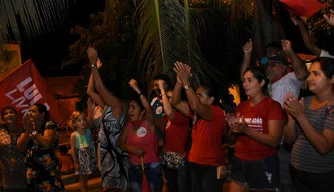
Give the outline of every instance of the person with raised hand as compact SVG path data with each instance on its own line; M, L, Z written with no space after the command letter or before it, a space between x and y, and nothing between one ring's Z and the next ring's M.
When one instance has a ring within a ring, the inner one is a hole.
M191 136L192 140L191 146L188 159L189 161L191 172L191 188L192 192L210 191L211 192L222 192L223 180L220 174L224 164L224 158L221 150L222 144L222 137L225 132L225 117L224 112L220 107L216 106L217 102L217 97L213 94L218 92L211 85L200 85L197 89L193 89L191 82L192 72L190 66L176 61L174 70L180 81L177 82L174 88L173 93L172 103L177 110L186 115L193 118L193 123ZM188 105L182 104L180 97L182 87L185 90L188 101Z
M334 9L330 9L328 14L325 14L323 15L324 19L329 25L334 26Z
M135 79L131 79L129 82L129 86L137 93L138 97L130 101L128 110L129 120L122 131L117 143L120 148L129 153L129 158L131 163L129 171L129 179L131 186L131 190L135 192L141 192L142 188L142 162L144 165L145 172L151 191L154 192L161 192L162 188L162 169L159 161L158 152L158 143L155 125L154 122L154 118L151 107L147 99L140 89Z
M96 49L90 46L87 50L87 54L89 59L92 72L87 89L87 93L93 101L104 109L101 119L101 124L98 135L98 139L99 143L98 148L98 157L101 165L102 185L103 188L118 188L123 191L127 191L129 187L128 180L128 174L129 162L127 153L120 149L116 144L119 136L123 128L125 119L124 106L122 102L115 94L114 90L115 84L103 82L98 69L102 66L102 62L99 61Z

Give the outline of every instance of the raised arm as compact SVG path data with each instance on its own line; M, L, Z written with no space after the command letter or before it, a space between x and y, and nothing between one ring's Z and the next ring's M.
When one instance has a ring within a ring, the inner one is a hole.
M193 112L198 115L203 119L208 120L212 120L212 112L209 106L205 105L202 104L191 86L191 80L190 82L191 74L191 70L190 66L187 65L180 62L175 63L175 70L177 74L182 82L183 87L184 85L185 90L188 100L190 106Z
M24 118L24 126L25 132L21 134L17 141L17 147L20 152L24 152L26 150L28 143L30 139L30 135L32 132L34 128L32 123L33 121L34 120L30 119L29 115L26 115Z
M321 53L321 49L318 47L316 45L311 36L309 35L307 30L305 26L302 21L294 17L291 18L291 19L294 24L297 25L301 33L302 38L305 45L313 54L319 57Z
M174 117L174 111L172 106L170 102L169 103L169 99L165 89L165 82L163 80L159 80L158 82L159 88L161 92L162 102L163 103L164 115L168 117L168 119L173 119Z
M42 135L38 133L37 134L33 136L33 139L39 143L44 149L49 149L52 145L54 140L57 133L56 129L57 125L53 122L49 125L48 126L49 121L46 126L51 127L50 129L46 129L44 132L44 135Z
M87 93L88 95L93 101L94 102L100 106L100 107L104 108L104 103L100 96L97 93L94 87L93 77L91 73L87 89Z
M123 107L122 103L120 99L113 95L113 93L108 90L103 83L96 65L97 63L97 52L93 47L89 47L87 51L88 57L90 61L92 72L94 86L102 100L109 106L110 106L112 110L115 117L115 118L119 118L123 113Z
M146 112L146 118L150 124L149 127L151 132L155 132L155 127L153 114L152 109L146 97L142 92L139 87L137 81L135 79L131 79L129 82L130 87L137 93L140 98L140 100Z
M95 105L92 99L89 98L87 101L88 111L88 116L87 127L91 129L93 126L94 119L94 115Z
M240 77L242 80L245 71L250 65L251 59L252 47L253 49L252 41L250 38L249 40L243 47L244 56L240 69Z
M329 14L325 14L323 15L324 19L329 25L334 26L334 9L330 9L330 10Z
M182 83L178 76L176 74L177 78L177 81L173 90L172 95L172 99L171 103L178 111L184 115L188 116L189 118L190 114L189 104L181 100L181 95Z
M282 40L282 48L283 50L287 55L290 58L292 66L293 69L297 79L300 81L304 81L308 76L308 71L306 66L302 59L293 51L292 47L292 43L288 40Z

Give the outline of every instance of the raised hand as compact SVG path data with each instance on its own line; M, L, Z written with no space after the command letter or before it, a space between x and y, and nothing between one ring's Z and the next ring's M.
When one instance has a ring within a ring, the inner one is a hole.
M166 86L165 81L161 80L158 80L158 84L159 88L161 91L165 89L165 84Z
M334 26L334 9L330 9L330 13L329 14L325 14L323 15L324 19L329 25Z
M175 65L174 70L181 81L184 85L189 84L190 84L191 72L191 67L189 65L185 64L184 64L181 62L176 62Z
M293 51L292 48L292 43L288 40L281 40L282 46L282 48L285 53L289 53L289 52Z
M91 65L93 65L97 64L97 59L98 57L96 49L93 47L88 47L87 51L87 55L89 59Z
M252 41L250 38L249 41L243 46L243 50L244 54L251 54L252 52L253 47L252 42Z
M304 25L303 24L303 22L298 18L294 16L291 16L290 18L292 22L293 23L298 26Z
M284 107L290 116L296 119L301 116L305 114L304 105L303 99L299 101L298 100L295 96L290 93L287 93L285 97L284 103Z
M141 93L141 92L138 85L137 81L135 79L131 79L129 82L129 86L135 91L139 94Z
M103 63L101 62L100 58L97 58L96 65L98 69L102 66Z
M95 105L92 99L90 98L87 100L87 104L88 108L91 112L94 111L95 107Z
M25 130L29 133L33 132L35 130L35 126L33 118L30 117L30 115L25 115L24 118L24 126Z

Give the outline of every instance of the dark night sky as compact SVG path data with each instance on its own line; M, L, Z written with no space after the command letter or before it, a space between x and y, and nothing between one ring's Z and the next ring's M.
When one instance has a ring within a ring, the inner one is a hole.
M90 22L90 18L89 15L93 13L104 10L105 0L78 0L75 4L71 5L69 15L66 19L64 24L53 31L44 34L29 41L25 40L21 41L21 49L22 63L29 59L32 59L42 76L46 77L51 76L74 75L78 75L81 69L65 70L60 68L62 61L69 59L68 53L68 49L69 45L75 42L79 37L70 34L70 29L79 24L84 25Z

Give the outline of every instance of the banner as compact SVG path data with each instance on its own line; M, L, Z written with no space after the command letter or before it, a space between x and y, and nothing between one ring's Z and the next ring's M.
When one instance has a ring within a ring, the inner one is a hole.
M15 108L21 118L29 113L29 109L33 104L38 103L44 104L47 108L50 115L50 118L59 124L63 123L63 119L60 114L58 108L57 104L52 94L47 90L47 86L44 80L39 73L32 60L28 60L18 68L2 80L0 82L0 110L6 106L11 106Z
M317 12L325 5L316 0L278 0L285 5L286 10L295 16L304 17L308 17L308 18L312 16Z

